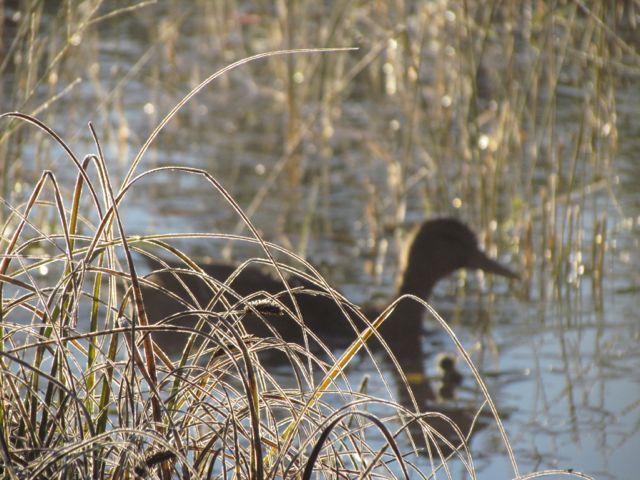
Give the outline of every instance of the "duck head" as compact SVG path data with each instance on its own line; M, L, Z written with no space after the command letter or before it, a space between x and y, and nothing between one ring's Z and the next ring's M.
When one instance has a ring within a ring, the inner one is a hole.
M409 242L398 287L398 294L412 294L424 299L428 298L435 284L441 279L461 268L477 269L490 273L513 279L520 278L516 273L487 256L479 247L477 239L471 229L461 222L452 218L442 218L427 221L418 228Z

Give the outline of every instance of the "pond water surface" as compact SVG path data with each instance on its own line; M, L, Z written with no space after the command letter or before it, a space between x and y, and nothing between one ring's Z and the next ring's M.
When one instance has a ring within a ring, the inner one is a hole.
M606 215L606 248L601 286L590 272L566 270L558 275L538 253L530 266L524 259L525 248L515 249L509 239L523 231L512 219L521 220L508 205L524 201L531 215L533 245L542 243L544 202L537 190L510 196L509 182L516 184L518 173L506 167L496 212L506 222L491 251L515 270L529 269L526 284L479 276L472 272L453 276L439 285L430 302L454 330L479 369L503 417L521 472L550 468L573 469L600 478L633 479L640 468L640 315L639 311L640 147L640 97L636 81L615 83L617 148L600 184L588 181L572 201L556 203L554 212L560 223L577 218L583 247L594 243L594 225ZM267 60L244 66L215 81L186 106L166 128L144 158L139 170L164 165L187 165L207 170L230 192L267 240L300 252L351 300L362 305L372 299L379 302L392 292L400 239L409 228L430 216L454 215L480 229L483 224L481 209L456 183L456 151L432 149L428 158L417 147L406 177L408 186L400 201L394 183L394 166L387 153L404 155L402 131L410 126L410 118L403 114L407 97L389 90L377 91L356 75L349 93L330 103L328 113L319 98L304 97L295 108L300 122L313 133L290 132L291 105L287 105L285 73L275 79L272 73L287 69L286 59ZM78 77L82 82L42 114L79 153L93 150L84 125L92 120L102 138L113 177L122 178L138 148L161 117L201 79L248 53L278 47L278 41L261 41L273 23L263 10L252 17L250 7L238 10L243 17L228 25L225 38L217 38L201 23L216 22L215 11L199 6L180 22L171 16L182 11L165 2L103 24L84 34L81 44L69 51L65 70L58 73L62 87ZM237 215L200 177L161 172L139 183L122 205L128 234L175 232L241 232ZM479 478L510 478L514 476L497 431L492 425L475 434L471 442ZM559 138L571 139L582 119L581 85L569 79L565 90L558 88L554 113ZM184 241L177 243L194 256L241 259L256 253L240 246L211 245L203 240ZM46 159L31 159L26 150L23 183L30 185L39 166L53 169L70 190L74 173L55 152ZM433 321L425 318L425 328L433 332L426 340L425 371L437 378L436 352L455 352L455 347ZM464 376L452 405L478 405L482 398L468 370L458 363ZM294 151L301 166L297 172L286 163L287 135L304 137ZM546 185L552 168L543 161L531 164L538 185ZM352 64L365 57L373 46L362 46L357 52L331 54ZM369 371L367 361L353 367L354 384ZM586 248L566 251L567 257L588 254ZM559 176L566 175L571 162L559 162ZM431 175L432 162L444 172L440 178ZM3 112L21 107L1 101ZM315 80L300 74L297 86ZM38 98L46 98L51 92L43 85ZM372 379L370 393L383 388ZM157 36L173 32L171 39L159 40ZM577 164L579 173L593 168ZM450 175L450 184L435 181ZM437 190L439 197L429 200L429 193ZM297 46L316 46L312 41Z

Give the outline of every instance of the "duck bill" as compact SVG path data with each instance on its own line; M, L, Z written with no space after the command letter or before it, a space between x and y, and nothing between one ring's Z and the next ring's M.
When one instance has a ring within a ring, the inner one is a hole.
M480 251L479 250L471 262L471 267L490 273L516 280L520 278L518 274L494 260L490 258Z

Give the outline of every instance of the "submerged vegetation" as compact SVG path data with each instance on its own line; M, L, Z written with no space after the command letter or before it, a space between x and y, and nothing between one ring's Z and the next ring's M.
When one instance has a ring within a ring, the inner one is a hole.
M637 39L638 3L632 2L425 2L258 2L251 8L231 2L140 1L111 10L110 1L0 2L0 107L4 113L0 119L0 166L3 202L0 277L0 476L7 478L452 478L455 463L471 478L476 476L471 436L491 423L502 442L491 447L506 457L514 479L554 474L590 478L569 470L546 470L522 476L499 410L471 358L448 324L425 303L425 311L455 345L480 393L473 405L421 405L416 379L402 371L390 378L378 352L357 341L337 353L327 344L322 352L275 337L254 338L242 328L245 315L277 316L283 302L267 294L239 295L198 268L198 254L215 243L217 253L242 259L239 270L257 262L279 273L292 272L311 281L345 311L360 313L311 263L311 229L329 235L346 222L364 239L354 245L380 275L397 258L389 254L388 231L400 242L406 225L438 213L464 218L481 232L481 242L493 257L499 252L518 262L522 280L515 288L520 299L559 300L582 295L588 282L595 310L602 311L603 288L615 233L637 227L616 198L620 91L640 73ZM149 279L143 258L180 260L178 271L200 276L216 293L207 306L194 301L184 309L199 321L191 326L149 323L142 296ZM208 233L175 233L170 217L200 216L199 197L218 212L220 228L201 228ZM153 344L149 331L188 333L194 341L175 359ZM147 40L124 46L111 34L119 29L137 29ZM363 361L373 364L359 385L350 373ZM335 224L328 221L342 209L357 212ZM267 106L281 121L261 120ZM106 82L102 69L109 69L118 80ZM196 146L215 142L213 155ZM186 79L178 66L193 61ZM374 96L378 110L362 110ZM163 229L154 228L152 217L160 215ZM449 360L443 378L456 373ZM208 78L213 65L228 65ZM375 336L376 321L363 335ZM292 293L283 276L283 296ZM272 362L273 351L286 360ZM372 381L383 385L370 394ZM139 115L128 115L134 102Z

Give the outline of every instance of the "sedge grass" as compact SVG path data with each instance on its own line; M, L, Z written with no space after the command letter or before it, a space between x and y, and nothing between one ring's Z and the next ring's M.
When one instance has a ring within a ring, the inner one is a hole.
M395 402L370 396L350 387L344 370L391 310L383 313L340 359L329 364L303 347L272 339L252 339L242 332L239 304L261 313L251 298L236 297L239 301L226 304L213 299L206 309L185 311L217 324L210 334L199 328L149 325L141 298L144 279L138 275L132 252L161 247L167 240L127 236L119 216L119 203L139 180L164 169L151 170L131 179L116 196L113 192L102 153L74 163L79 171L69 210L55 175L46 171L26 204L13 210L11 234L2 260L2 391L0 417L3 464L2 475L11 478L128 478L138 475L159 478L239 477L246 478L310 478L314 474L427 478L442 468L449 475L451 456L459 457L471 477L475 475L466 433L440 412L415 412ZM176 363L164 355L146 334L155 330L185 332L205 340L196 356L188 352ZM277 249L302 262L311 275L344 308L357 309L335 293L312 267L294 254L265 243L245 216L254 237L236 237L259 245L265 254L264 262L277 270L301 271L276 262L272 252ZM286 351L301 383L294 389L283 387L260 360L259 353L275 349ZM50 208L59 220L60 234L45 234L29 221L36 208ZM173 172L200 176L225 197L233 209L242 216L241 209L208 172L172 166ZM94 202L99 225L79 221L80 195ZM75 155L51 129L28 115L10 115L45 129L75 159ZM48 244L58 253L30 258L27 245ZM455 441L430 426L437 417L458 432ZM45 265L54 273L44 287L32 272ZM197 275L197 263L169 246L167 252L177 253ZM426 442L426 457L417 454L420 448L415 426ZM87 172L89 164L97 166L98 186ZM374 405L386 412L383 417L366 411ZM500 425L497 411L485 388L486 399ZM131 309L123 301L122 292L133 297ZM49 188L56 201L41 202ZM318 382L312 370L319 369L324 379ZM519 477L515 459L510 452L515 477ZM456 336L431 309L454 340ZM501 428L506 448L511 451L505 431ZM406 378L400 388L410 389ZM480 386L482 381L470 362ZM99 153L99 137L93 132Z
M347 55L304 55L286 62L271 56L259 66L246 65L247 76L260 75L279 79L286 88L269 94L282 100L290 113L284 150L250 203L246 217L253 218L265 201L303 181L309 168L298 154L306 143L324 144L329 159L339 142L329 140L346 129L335 107L367 90L378 93L389 107L369 121L390 126L362 135L368 170L388 172L380 179L373 173L361 187L366 194L369 230L379 239L387 228L404 224L408 210L458 214L481 226L486 247L507 249L522 262L521 271L531 277L521 284L523 297L554 300L575 295L585 274L593 277L594 298L601 298L610 233L619 221L604 210L593 222L587 212L600 210L602 192L611 192L618 138L616 92L626 74L637 75L637 53L617 29L632 3L612 7L574 2L538 3L533 9L502 2L431 2L412 11L408 8L389 13L383 4L357 5L339 1L328 14L319 15L320 27L303 14L298 23L292 15L313 9L315 2L298 1L294 11L277 10L272 17L263 14L260 22L242 24L242 45L251 54L261 40L273 48L297 45L359 45L361 56L353 60ZM74 194L47 189L61 178L47 174L37 186L47 198L17 192L18 185L27 185L29 173L49 168L50 149L52 130L32 141L20 122L4 123L0 139L4 206L3 261L15 268L2 274L4 289L22 294L3 306L4 338L28 358L59 358L56 364L21 373L32 392L30 402L16 405L32 420L37 417L36 380L53 372L59 377L69 348L86 354L87 392L101 392L82 402L96 420L98 436L113 426L112 411L121 385L135 385L134 369L149 375L160 367L147 362L148 342L138 360L116 363L124 351L119 292L135 283L136 273L121 265L123 252L173 237L137 238L110 230L114 218L102 159L74 157L78 178ZM81 81L73 62L73 49L101 41L95 25L134 8L149 12L155 4L147 1L105 15L94 1L86 9L63 8L51 29L45 29L44 2L25 2L22 20L0 68L3 74L16 64L16 81L4 99L12 108L38 115L53 115L53 108L78 94ZM223 44L229 25L240 24L232 9L212 7L206 2L193 2L193 12L216 8L216 22L198 24L205 36ZM108 94L105 106L124 111L122 89L151 59L152 47ZM161 32L178 29L185 18L182 2L169 2L174 24L147 27L156 47L168 39ZM18 169L8 161L25 157L31 141L43 152L33 169ZM88 304L90 333L72 333L82 297ZM43 266L61 275L43 288L36 271ZM19 427L36 441L42 429L50 428L51 413L38 428ZM308 355L298 363L328 372L332 368ZM231 229L243 242L257 238L238 236L246 228L246 218L236 215L238 229ZM47 327L27 327L23 316L48 319ZM316 188L325 195L331 194L330 175L323 175ZM383 263L387 243L375 241L378 265ZM172 38L163 52L168 62L180 39ZM156 327L131 324L132 338ZM80 217L79 198L91 204L87 220ZM100 188L92 184L88 169L99 170ZM146 457L155 469L165 449ZM104 123L105 135L121 138L109 122ZM319 107L309 113L301 107L319 99ZM28 332L32 340L23 344L17 332ZM129 377L118 376L116 366L129 369ZM121 152L127 152L126 135L122 135ZM205 465L207 454L200 455L197 466ZM85 257L87 266L78 266L77 258ZM18 62L18 54L33 61ZM240 241L229 235L230 246ZM44 102L37 94L46 89ZM137 158L147 156L143 147ZM194 261L186 264L197 272Z

